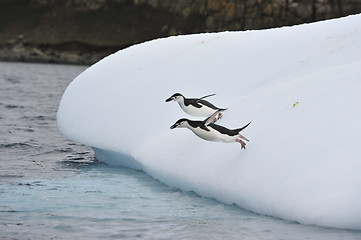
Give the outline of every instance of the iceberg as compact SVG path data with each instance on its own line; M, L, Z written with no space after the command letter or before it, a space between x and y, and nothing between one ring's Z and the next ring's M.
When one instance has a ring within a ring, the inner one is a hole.
M253 31L209 33L179 36L153 40L124 49L103 59L86 70L73 80L63 94L57 114L58 129L69 139L93 147L97 159L115 166L125 166L141 170L168 185L186 191L193 191L201 196L213 198L227 204L235 204L252 212L307 224L347 229L361 230L361 35L361 14L342 18L295 26ZM210 100L216 105L229 108L217 124L230 128L239 128L251 121L253 122L242 132L250 141L244 151L238 143L224 143L204 141L186 129L168 129L180 118L197 119L185 114L175 102L165 103L165 99L177 91L189 97L198 97L216 93Z

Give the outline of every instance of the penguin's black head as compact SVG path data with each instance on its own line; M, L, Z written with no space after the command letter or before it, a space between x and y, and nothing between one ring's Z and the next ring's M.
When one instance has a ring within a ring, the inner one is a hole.
M174 124L169 128L172 129L182 127L186 127L185 124L186 123L188 122L188 119L183 118L181 119L180 119Z
M176 100L182 97L183 97L183 95L179 93L176 93L172 95L172 96L165 100L165 102L175 101Z

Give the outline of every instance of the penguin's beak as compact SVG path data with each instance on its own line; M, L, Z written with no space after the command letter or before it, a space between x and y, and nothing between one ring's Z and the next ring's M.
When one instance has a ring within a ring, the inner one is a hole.
M167 99L166 98L165 102L169 102L173 100L173 98L171 97Z
M170 129L173 129L177 127L177 124L175 124L171 126Z

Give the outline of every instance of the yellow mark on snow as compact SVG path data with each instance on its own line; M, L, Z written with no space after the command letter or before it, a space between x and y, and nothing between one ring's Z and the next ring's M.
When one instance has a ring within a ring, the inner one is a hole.
M297 102L293 104L293 108L294 107L298 104L300 103L298 102Z

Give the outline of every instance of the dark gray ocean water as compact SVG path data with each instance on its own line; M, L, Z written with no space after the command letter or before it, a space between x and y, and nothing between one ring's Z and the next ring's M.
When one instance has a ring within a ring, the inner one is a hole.
M0 62L0 239L208 239L288 239L361 239L361 232L308 226L269 217L257 215L232 205L226 205L211 199L201 197L191 192L187 193L168 187L140 171L108 166L96 160L92 151L89 147L77 144L63 137L59 132L56 125L56 112L62 94L69 83L87 67L75 66L40 64L6 63Z

